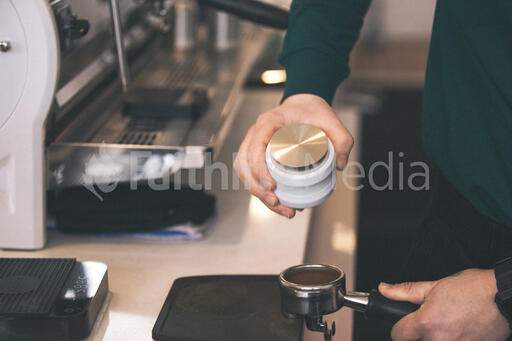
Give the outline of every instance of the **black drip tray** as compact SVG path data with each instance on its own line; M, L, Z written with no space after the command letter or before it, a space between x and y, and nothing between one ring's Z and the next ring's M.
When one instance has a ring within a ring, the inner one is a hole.
M274 275L241 275L239 276L207 276L179 278L175 281L160 313L153 330L153 338L157 341L209 341L213 340L234 341L260 341L264 340L283 341L297 341L302 339L302 319L289 319L283 316L281 310L278 277Z

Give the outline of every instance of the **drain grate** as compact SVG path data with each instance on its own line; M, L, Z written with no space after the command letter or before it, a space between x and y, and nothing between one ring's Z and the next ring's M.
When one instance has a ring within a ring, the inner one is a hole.
M153 145L160 132L168 124L168 120L164 119L152 118L133 118L122 133L116 143L124 144L151 145Z
M137 82L141 87L162 88L189 88L194 82L207 76L211 73L211 62L207 54L203 52L197 51L186 59L174 59L174 62L169 63L168 59L173 57L167 53L163 53L157 57L156 62L141 75L137 78Z
M157 137L158 133L154 132L124 132L118 142L120 144L126 144L147 145L152 145Z

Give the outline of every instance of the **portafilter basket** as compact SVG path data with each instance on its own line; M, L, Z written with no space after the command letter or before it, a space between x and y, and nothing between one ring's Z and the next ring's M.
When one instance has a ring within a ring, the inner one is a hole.
M369 293L361 292L346 292L345 273L338 266L319 264L302 264L285 269L279 276L282 310L285 316L292 318L304 318L308 329L324 333L324 340L330 341L335 332L335 325L330 329L322 316L335 312L345 306L364 313L368 316L390 320L397 321L406 315L418 309L418 305L409 302L395 301L385 298L377 290L373 290Z

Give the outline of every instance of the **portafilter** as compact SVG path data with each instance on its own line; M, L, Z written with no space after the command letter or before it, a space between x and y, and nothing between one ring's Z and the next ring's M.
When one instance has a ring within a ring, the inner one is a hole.
M364 292L346 292L345 274L342 269L334 265L314 264L304 264L291 267L283 271L279 276L282 311L289 318L304 318L308 329L314 331L323 332L325 341L331 341L335 331L335 324L330 329L327 323L323 320L323 316L337 311L345 306L364 313L369 317L373 317L396 321L408 314L417 310L420 306L409 302L396 301L385 298L375 289L368 293Z

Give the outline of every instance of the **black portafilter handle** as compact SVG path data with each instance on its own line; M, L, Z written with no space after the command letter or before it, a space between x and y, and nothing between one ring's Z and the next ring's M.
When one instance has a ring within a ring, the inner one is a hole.
M279 7L261 2L256 0L197 0L200 5L208 6L237 16L244 19L266 26L278 29L286 29L288 25L288 11Z
M365 313L368 317L372 317L379 318L395 322L399 320L405 316L419 309L420 305L408 302L391 300L387 298L382 295L374 288L370 293L368 300L368 305Z

